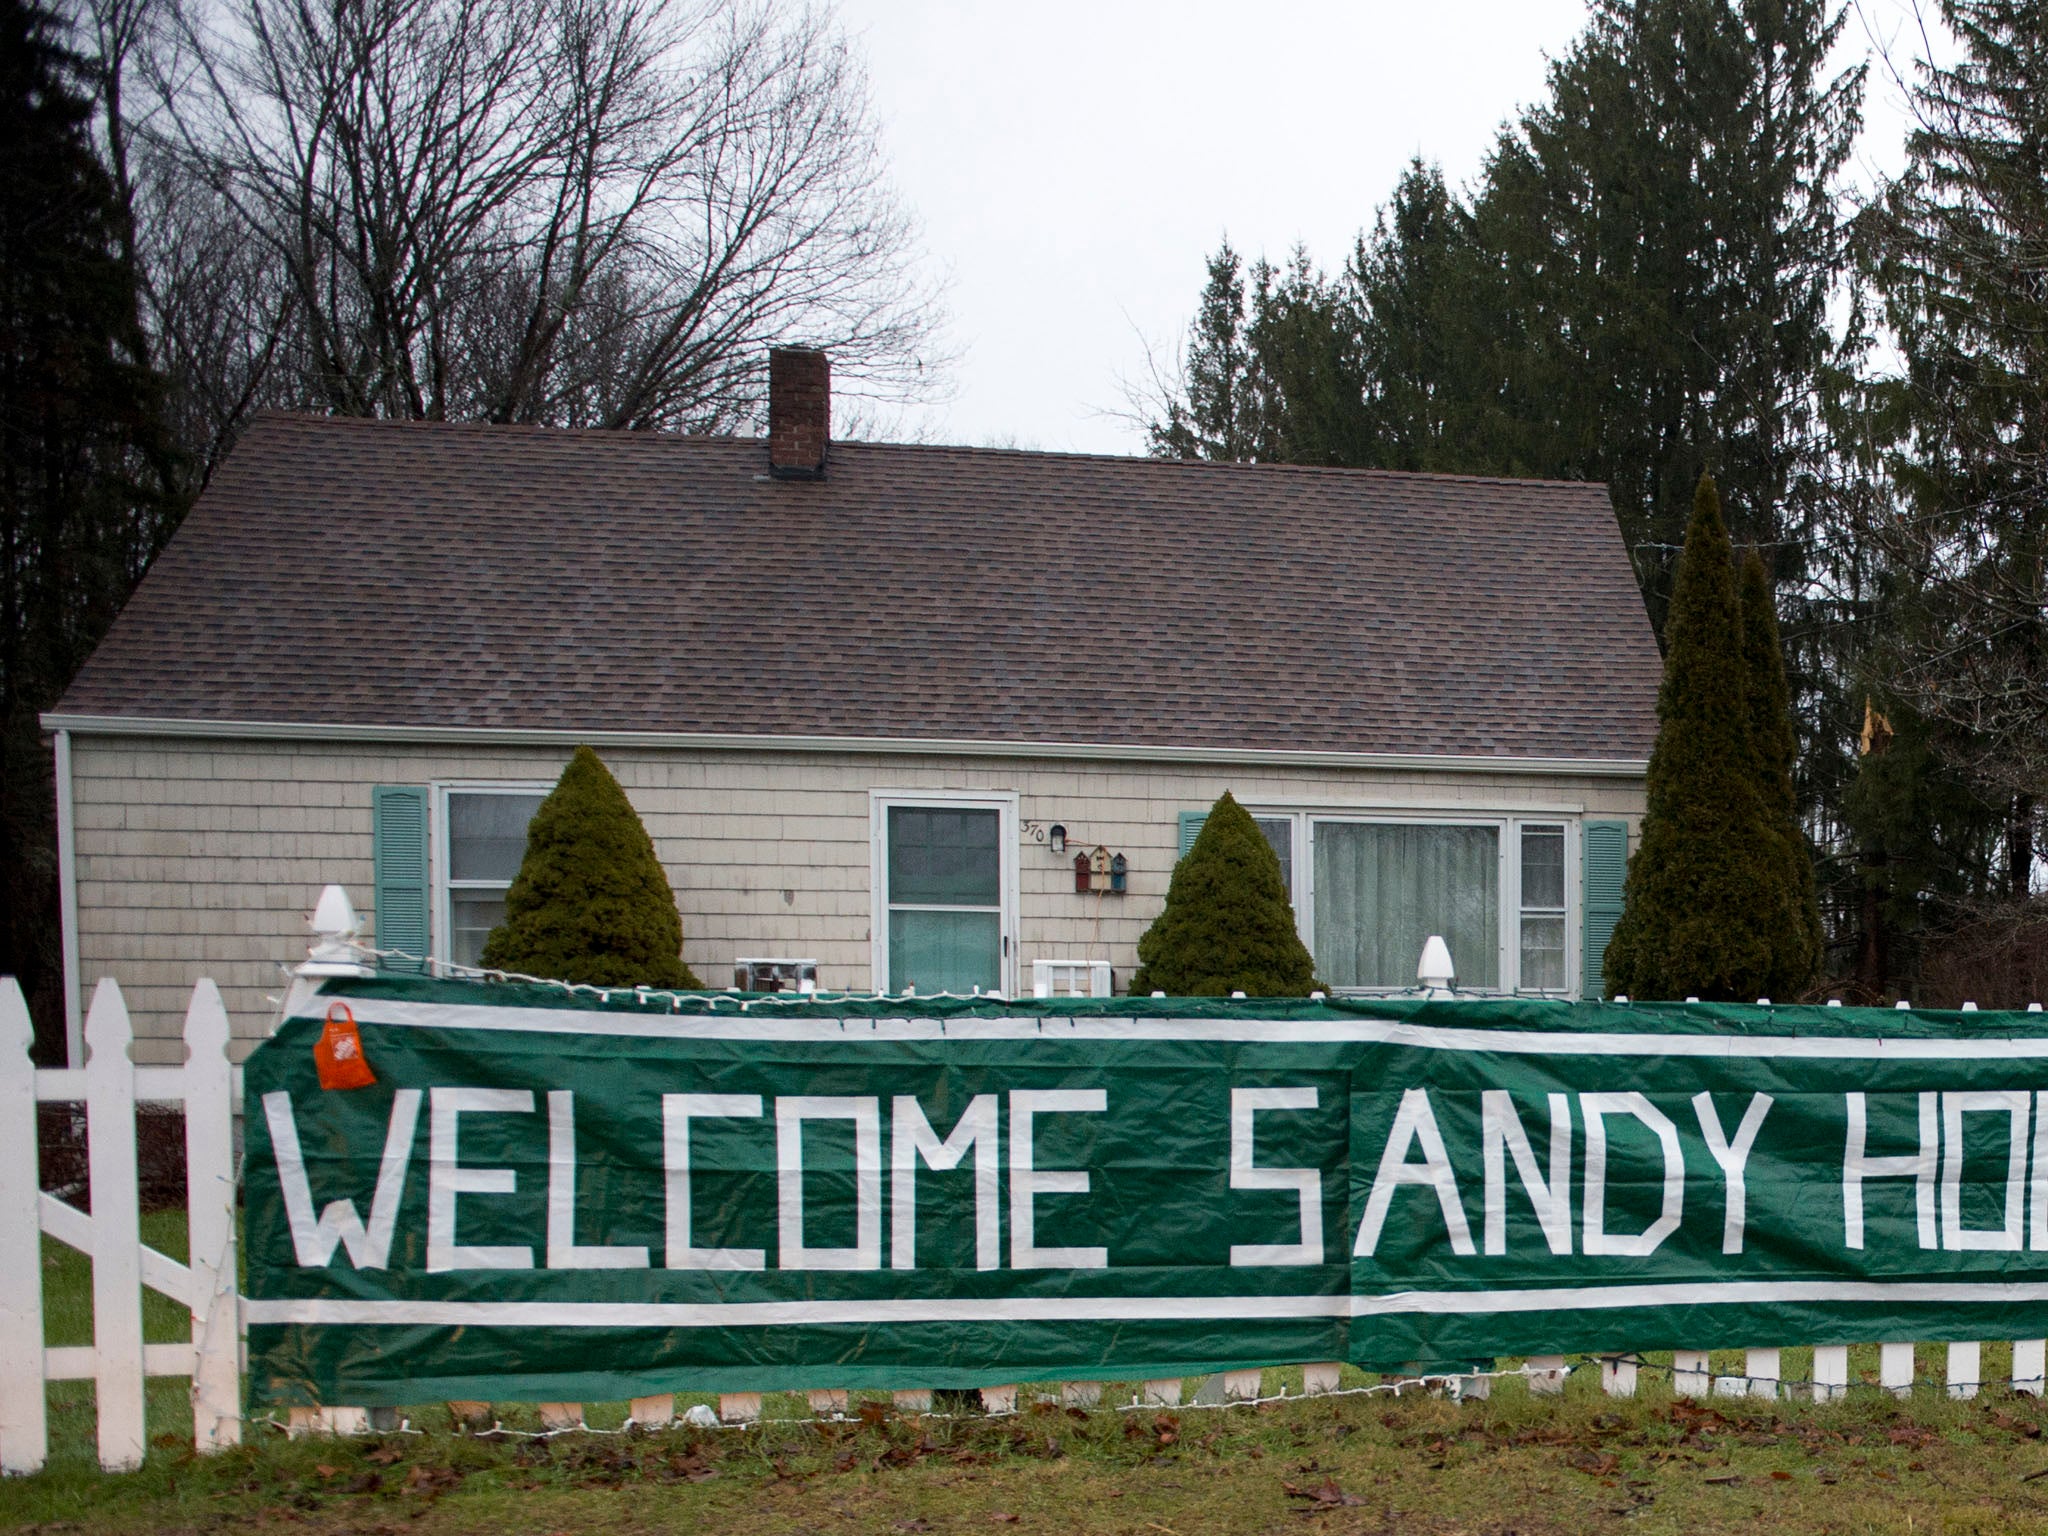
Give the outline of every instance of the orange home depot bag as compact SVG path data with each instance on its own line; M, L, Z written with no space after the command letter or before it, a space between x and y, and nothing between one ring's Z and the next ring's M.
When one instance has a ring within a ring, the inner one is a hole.
M374 1085L377 1080L365 1057L357 1025L347 1004L337 1000L330 1005L322 1035L315 1045L314 1055L322 1089L353 1089Z

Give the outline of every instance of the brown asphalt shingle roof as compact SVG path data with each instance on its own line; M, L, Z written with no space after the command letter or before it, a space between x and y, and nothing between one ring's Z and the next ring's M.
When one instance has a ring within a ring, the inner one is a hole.
M838 442L822 483L770 481L761 440L266 416L251 427L59 706L59 713L213 720L850 736L1613 759L1648 756L1661 664L1603 486Z

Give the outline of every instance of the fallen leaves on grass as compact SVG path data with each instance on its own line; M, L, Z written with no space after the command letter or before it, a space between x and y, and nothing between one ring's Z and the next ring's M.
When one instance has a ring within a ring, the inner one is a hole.
M430 1467L416 1464L409 1469L402 1486L406 1492L418 1494L431 1501L459 1486L465 1475L462 1470L452 1467Z
M1142 1440L1150 1436L1157 1447L1162 1449L1178 1443L1180 1423L1178 1416L1162 1412L1153 1418L1149 1425L1137 1414L1125 1415L1122 1431L1125 1440Z
M1299 1513L1311 1513L1330 1508L1363 1506L1367 1501L1361 1496L1344 1492L1331 1477L1326 1477L1320 1485L1306 1489L1285 1480L1280 1486L1287 1497L1309 1501L1310 1508Z

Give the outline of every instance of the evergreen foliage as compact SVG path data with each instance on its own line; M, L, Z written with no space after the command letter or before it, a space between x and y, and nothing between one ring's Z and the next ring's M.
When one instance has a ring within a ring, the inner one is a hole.
M1776 938L1796 923L1785 889L1786 848L1768 812L1752 735L1750 685L1733 554L1712 477L1701 478L1672 597L1665 675L1658 701L1660 728L1648 769L1648 800L1639 849L1629 863L1624 908L1605 955L1602 974L1608 992L1638 998L1749 1001L1766 994L1779 963Z
M1209 274L1184 362L1184 388L1165 404L1165 419L1148 427L1149 445L1160 456L1218 460L1340 465L1362 462L1371 455L1356 327L1356 308L1345 282L1327 280L1299 247L1283 269L1259 260L1246 275L1227 239L1208 264Z
M1131 980L1131 993L1142 996L1156 990L1177 996L1226 996L1240 990L1253 997L1305 996L1316 987L1311 956L1299 936L1278 859L1251 816L1227 791L1213 806L1195 842L1174 870L1163 910L1138 942L1140 967Z
M1743 559L1739 594L1750 731L1765 812L1782 849L1781 900L1791 909L1792 921L1774 934L1774 962L1762 994L1784 1001L1797 998L1813 980L1823 956L1824 938L1816 895L1812 851L1800 821L1794 780L1797 752L1772 589L1761 556L1751 549Z
M1548 95L1502 132L1474 188L1460 198L1423 162L1411 163L1340 277L1326 281L1298 250L1283 273L1255 265L1234 348L1219 345L1216 261L1179 392L1150 436L1155 453L1607 481L1659 634L1699 464L1717 465L1731 523L1743 541L1772 551L1774 584L1803 593L1801 564L1828 457L1820 408L1855 346L1831 331L1828 308L1847 258L1833 187L1859 128L1863 69L1823 74L1847 13L1837 0L1793 0L1767 7L1708 0L1595 0L1587 30L1550 69ZM1209 361L1231 358L1232 400L1256 402L1250 426L1188 435L1176 423L1222 417Z
M506 920L489 935L481 958L484 967L597 986L696 989L702 984L680 958L682 931L674 897L645 828L618 783L592 748L581 746L529 823L527 851L506 899Z
M2048 251L2048 10L2030 0L1944 0L1939 11L1964 50L1950 66L1922 65L1907 170L1872 214L1873 273L1905 367L1883 391L1900 422L1890 469L1900 496L1854 532L1876 546L1889 581L1884 644L1869 666L1922 720L1939 759L2002 809L2006 824L1999 897L2024 901L2042 844L2038 800L2048 782L2048 395Z
M1147 434L1151 451L1160 457L1230 461L1250 460L1254 455L1249 389L1250 349L1244 333L1246 321L1245 290L1241 259L1226 239L1207 263L1208 276L1183 362L1182 393L1166 402L1165 420L1151 424Z
M91 68L70 51L64 22L34 0L0 0L0 870L0 971L23 981L46 1053L62 1041L63 1016L52 759L37 716L55 703L169 533L178 511L160 415L160 383L142 361L134 276L123 255L121 202L91 143Z
M1843 799L1843 815L1855 847L1853 927L1856 945L1850 972L1863 1001L1878 1002L1921 994L1912 988L1929 934L1982 914L1986 883L2006 834L2004 806L1987 803L1943 763L1933 730L1901 699L1873 695L1856 771Z

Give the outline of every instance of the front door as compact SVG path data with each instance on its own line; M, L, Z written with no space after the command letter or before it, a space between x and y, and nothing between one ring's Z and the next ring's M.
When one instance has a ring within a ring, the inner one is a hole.
M913 990L920 995L1002 991L1007 968L1008 876L1003 808L995 804L882 802L879 832L882 869L877 871L885 898L879 958L887 968L879 986L895 994Z

